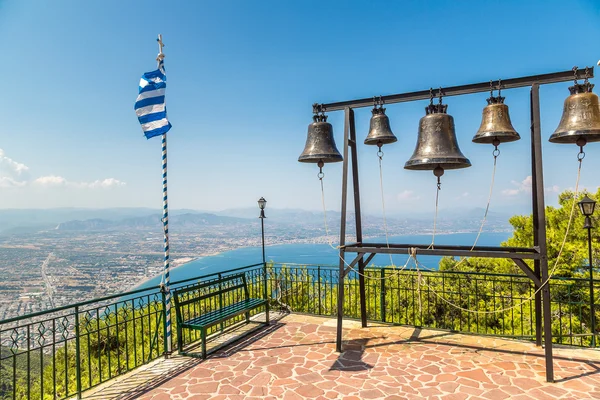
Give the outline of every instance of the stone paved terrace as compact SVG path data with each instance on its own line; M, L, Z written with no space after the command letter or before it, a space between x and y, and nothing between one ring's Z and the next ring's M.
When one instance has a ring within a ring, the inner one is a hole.
M543 350L528 342L377 324L363 330L356 321L345 321L343 355L335 352L335 319L291 314L275 319L271 326L252 334L241 341L214 353L206 360L176 356L167 360L161 359L120 379L111 381L83 398L90 399L141 399L148 400L195 399L439 399L455 400L462 399L571 399L600 398L600 352L588 349L555 348L555 375L557 383L545 383Z

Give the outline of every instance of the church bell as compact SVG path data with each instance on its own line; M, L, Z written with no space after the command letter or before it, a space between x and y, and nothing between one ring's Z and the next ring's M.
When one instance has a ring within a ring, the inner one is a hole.
M563 113L558 127L548 140L553 143L573 143L582 146L589 142L593 142L600 141L600 103L597 95L592 92L594 85L589 83L586 78L584 84L575 84L569 88L570 94L564 102Z
M441 104L441 97L439 105L430 104L426 109L426 115L420 119L419 126L418 139L415 150L412 156L405 164L404 168L411 170L432 170L437 176L443 174L443 170L450 169L456 169L470 167L471 163L462 153L459 148L456 136L453 117L447 114L447 105Z
M472 140L475 143L492 144L496 144L515 141L520 139L520 135L516 131L512 125L508 111L508 107L504 102L504 97L499 96L496 97L492 96L487 99L488 105L483 109L482 116L482 121L479 129Z
M307 138L304 150L298 159L299 162L312 163L316 163L320 166L325 163L341 162L343 159L337 148L334 139L332 125L327 122L327 116L322 113L320 114L316 113L313 117L313 122L309 124Z
M370 145L376 145L380 147L385 144L393 143L397 141L396 136L392 133L388 116L384 113L386 109L382 107L381 99L379 102L379 108L377 105L377 101L372 111L372 116L370 120L370 130L363 144Z

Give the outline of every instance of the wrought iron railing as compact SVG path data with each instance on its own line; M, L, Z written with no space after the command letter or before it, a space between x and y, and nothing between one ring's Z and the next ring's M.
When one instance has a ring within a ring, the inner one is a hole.
M0 321L0 399L62 399L78 396L85 391L164 355L166 351L165 297L158 286L128 292ZM528 278L519 275L467 272L402 270L369 267L365 271L366 306L368 320L470 333L529 339L535 338L534 286ZM245 272L251 297L263 297L266 290L274 309L278 307L294 312L328 316L337 315L338 266L285 264L261 263L172 283L172 289L215 280L233 273ZM589 280L581 278L553 278L550 283L552 305L554 342L580 346L591 346ZM350 272L345 279L345 316L360 319L359 282L357 272ZM195 306L210 311L227 304L230 299L210 299ZM197 332L183 330L185 344L198 340ZM212 329L214 334L240 321L235 319ZM177 337L172 337L172 347L176 350ZM600 281L595 281L595 288L600 291Z
M535 287L528 277L521 275L473 272L411 270L370 267L365 269L365 286L367 319L396 324L448 330L459 332L532 339L536 333L534 296ZM271 265L270 279L274 297L280 297L281 301L290 311L319 315L334 316L337 312L337 287L339 274L337 266L284 264ZM556 343L580 346L591 346L589 279L583 278L552 278L550 284L553 320L553 339ZM344 315L349 318L360 319L359 288L359 275L351 270L345 279ZM600 317L600 305L596 302L596 322ZM594 282L595 290L600 291L600 279Z
M158 358L166 353L165 296L158 286L127 292L0 321L0 400L33 399L62 399L80 396L82 392ZM171 289L194 284L199 280L206 281L237 271L245 271L251 283L249 287L254 295L262 294L259 276L264 276L264 267L262 263L215 274L207 275L171 283ZM172 345L177 343L176 337L172 337ZM172 321L176 321L173 310Z

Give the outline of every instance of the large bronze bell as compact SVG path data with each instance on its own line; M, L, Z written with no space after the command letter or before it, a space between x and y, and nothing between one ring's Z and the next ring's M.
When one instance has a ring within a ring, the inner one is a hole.
M363 144L370 145L377 145L380 147L385 144L393 143L397 141L396 136L392 133L388 116L385 113L385 108L375 106L372 110L372 116L370 120L370 130Z
M405 164L404 168L412 170L432 170L437 174L443 174L443 170L448 169L456 169L470 167L471 163L460 151L455 133L455 129L453 117L447 114L447 105L444 105L440 103L436 105L430 104L426 109L426 115L420 119L419 128L418 139L415 150L412 156Z
M550 142L557 143L574 143L580 146L584 145L588 142L593 142L600 141L600 103L597 95L592 92L594 85L586 81L584 84L579 84L569 87L570 94L565 101L564 104L562 117L558 127L549 139Z
M313 116L313 122L308 127L308 131L306 143L304 150L298 159L299 162L316 163L321 166L325 163L330 163L343 161L343 158L337 149L334 139L332 125L327 122L327 116L322 114L317 114Z
M508 106L504 104L504 97L499 96L497 97L492 96L487 99L488 105L483 109L482 116L482 121L480 126L472 141L476 143L492 144L496 145L500 143L516 141L520 139L520 135L516 131L512 125L508 111Z

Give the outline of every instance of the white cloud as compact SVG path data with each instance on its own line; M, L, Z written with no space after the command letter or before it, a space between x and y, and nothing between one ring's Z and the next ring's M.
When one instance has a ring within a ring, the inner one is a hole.
M33 182L34 184L45 187L71 187L76 188L99 189L104 189L108 188L125 186L127 184L114 178L107 178L103 180L98 180L90 182L71 182L60 176L51 175L37 178Z
M104 188L119 187L124 186L127 184L114 178L107 178L103 180L98 180L88 183L81 183L82 187L93 188Z
M415 194L413 190L405 190L403 191L397 195L397 199L401 201L405 201L416 200L420 199L420 196L415 196Z
M522 193L531 193L532 189L532 175L526 177L523 181L519 182L515 181L511 181L511 184L516 188L502 190L502 194L506 196L516 196ZM552 185L554 186L544 188L545 192L554 193L559 193L561 188L557 185Z
M0 149L0 178L4 178L6 177L14 179L18 177L24 178L29 170L29 168L24 164L16 161L6 156L4 150Z
M34 180L33 183L34 184L46 187L66 186L67 182L65 178L59 176L49 175L51 176L46 176L40 177Z
M25 186L27 182L23 181L18 181L12 178L3 176L0 176L0 188L20 187Z

